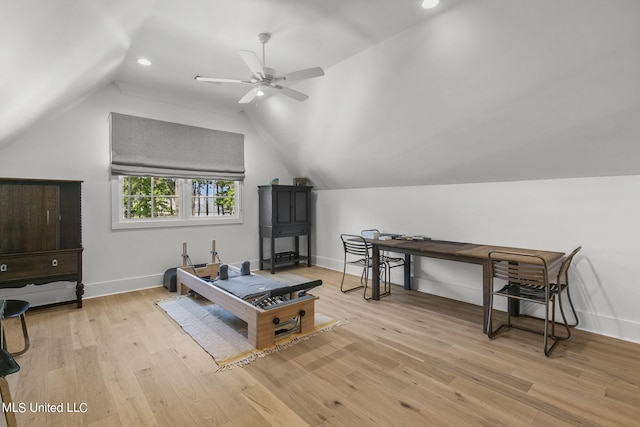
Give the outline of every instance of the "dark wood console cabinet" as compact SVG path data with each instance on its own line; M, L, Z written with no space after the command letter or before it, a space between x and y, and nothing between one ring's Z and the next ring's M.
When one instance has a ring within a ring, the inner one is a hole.
M287 265L298 264L306 259L308 266L311 266L311 186L268 185L258 186L259 196L259 243L260 269L270 268L271 273L275 273L275 268L280 265ZM293 237L295 241L295 249L291 251L275 253L275 238ZM301 254L299 236L306 236L307 249L306 254ZM269 239L270 244L269 259L264 256L263 242L264 238Z
M81 203L81 181L71 181L0 178L0 288L18 288L31 284L40 285L60 281L76 282L76 304L81 309L84 290L82 278Z

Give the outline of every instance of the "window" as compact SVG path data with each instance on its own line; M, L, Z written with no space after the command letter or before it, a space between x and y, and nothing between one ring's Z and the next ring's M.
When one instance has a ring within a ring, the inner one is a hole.
M191 206L192 204L191 216L196 217L210 217L234 215L236 208L236 202L235 198L236 188L235 181L211 180L198 179L200 180L191 180L192 191Z
M151 119L112 112L110 117L112 212L112 229L242 223L242 187L245 176L244 157L244 135L237 133Z
M242 223L241 195L242 181L201 179L184 179L157 177L129 176L113 176L112 181L112 228L117 229L220 224Z

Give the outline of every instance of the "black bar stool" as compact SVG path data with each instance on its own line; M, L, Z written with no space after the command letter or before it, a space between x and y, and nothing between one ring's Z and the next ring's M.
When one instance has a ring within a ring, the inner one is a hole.
M30 342L25 318L25 312L29 309L30 305L29 301L15 300L5 300L6 304L4 310L4 318L13 318L19 316L21 321L22 329L24 340L24 348L19 351L10 353L13 356L17 356L23 354L28 350L30 346Z

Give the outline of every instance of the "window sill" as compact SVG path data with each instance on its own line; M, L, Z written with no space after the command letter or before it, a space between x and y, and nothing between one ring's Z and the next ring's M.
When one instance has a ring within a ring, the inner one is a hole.
M159 228L180 227L205 226L235 224L243 224L243 219L241 215L240 217L224 218L195 218L187 220L181 219L167 219L145 220L131 220L127 221L113 222L111 227L113 230L122 229L138 229Z

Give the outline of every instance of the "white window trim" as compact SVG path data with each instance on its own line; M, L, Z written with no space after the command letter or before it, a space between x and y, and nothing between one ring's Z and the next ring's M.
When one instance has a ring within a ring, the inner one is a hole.
M235 224L239 224L243 223L243 181L238 181L236 191L236 215L219 217L197 217L191 216L190 196L191 192L191 188L187 184L188 180L177 180L180 204L178 217L174 218L135 219L133 220L123 218L122 198L123 198L121 181L118 176L111 176L111 209L112 229L136 229L155 228L216 225Z

